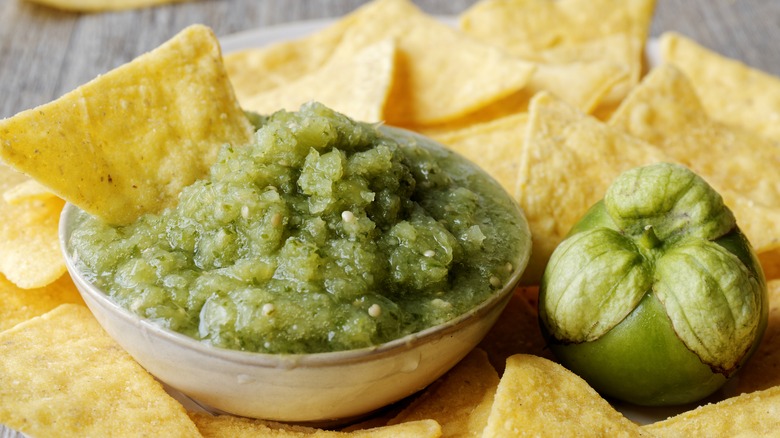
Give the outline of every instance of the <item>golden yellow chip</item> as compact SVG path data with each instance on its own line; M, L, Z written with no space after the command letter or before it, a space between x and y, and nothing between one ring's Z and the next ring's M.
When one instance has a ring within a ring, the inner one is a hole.
M248 141L253 133L251 125L236 101L222 64L219 45L212 31L205 26L195 25L184 30L165 44L125 65L110 71L53 102L21 113L0 122L0 158L8 164L28 174L59 196L112 223L128 223L144 212L156 211L175 202L181 189L206 173L224 143L240 145Z
M142 436L150 434L157 436L195 437L200 435L182 406L167 394L159 383L140 366L103 331L86 307L74 304L64 304L49 312L0 333L0 411L0 423L33 436Z
M537 356L518 354L509 358L497 390L493 407L483 437L558 436L643 436L640 428L617 411L582 379L555 362Z
M533 64L508 56L500 49L474 41L423 12L408 0L374 0L362 13L359 20L354 21L345 32L333 56L351 56L369 46L390 38L396 40L399 52L399 62L396 75L396 82L390 97L386 120L390 124L406 126L439 123L464 115L521 89L526 85L533 70ZM480 66L476 70L464 66Z
M10 205L17 205L28 201L37 200L45 200L57 196L33 179L27 179L11 187L3 192L3 200Z
M27 0L35 3L64 10L86 12L94 12L114 10L120 10L145 7L178 2L187 0Z
M489 361L485 352L479 349L475 349L445 375L429 387L388 424L393 424L430 419L436 420L442 427L442 435L447 437L462 436L480 436L486 425L499 381L499 377Z
M274 43L267 46L246 49L224 54L224 64L239 102L259 93L290 83L320 68L330 60L332 54L348 28L356 21L363 20L362 15L370 13L374 6L370 3L341 18L334 23L312 34L301 38Z
M690 78L705 109L713 118L728 125L737 126L763 135L775 141L780 141L780 123L778 123L778 108L780 108L780 78L750 67L738 61L727 58L703 47L692 40L675 33L665 33L660 38L661 59L678 67Z
M780 148L768 140L748 132L726 126L711 119L704 110L690 81L679 69L669 64L665 64L654 69L624 101L610 120L611 125L627 133L657 146L667 154L701 175L719 191L729 189L765 206L774 207L780 206Z
M19 287L27 289L42 287L53 282L63 274L66 270L58 239L58 223L63 201L55 197L49 197L45 199L30 199L10 204L0 198L0 271L10 281ZM29 180L27 177L0 163L0 192L4 192Z
M486 351L491 363L498 373L502 375L508 357L517 353L531 354L552 359L553 357L542 335L538 321L535 303L538 288L518 288L515 292L496 323L480 343L479 347ZM533 303L528 299L528 295L533 294Z
M657 437L762 437L775 436L780 428L780 386L776 386L766 390L744 394L713 404L705 405L659 422L644 426L643 430Z
M493 177L510 193L514 191L522 148L522 144L527 120L527 114L521 113L516 115L504 117L493 121L458 130L430 134L432 138L474 162Z
M512 48L516 54L534 54L559 46L589 41L608 35L622 33L644 40L647 36L654 8L654 0L488 0L479 2L460 15L460 27L470 35L499 46Z
M190 417L195 422L203 438L217 438L228 437L233 438L278 437L282 438L287 437L334 438L342 437L385 438L435 438L441 436L441 426L433 420L424 420L404 423L391 426L385 426L349 432L343 432L306 427L225 415L214 416L201 413L190 413Z
M500 47L512 54L531 60L540 62L607 61L625 69L627 73L624 79L615 84L603 98L603 104L610 107L618 103L639 79L641 73L644 42L647 36L655 4L655 0L627 0L623 1L607 0L488 0L480 2L461 14L459 22L464 32L480 40Z
M757 350L739 373L737 379L736 394L768 389L775 386L780 386L780 280L772 280L767 283L769 302L769 314L767 328Z
M295 111L303 104L310 101L317 101L356 120L368 122L378 122L383 120L385 105L393 83L396 60L396 46L392 40L385 40L361 51L351 58L338 58L309 74L289 83L245 98L241 103L244 109L264 114L269 114L281 109Z
M669 160L660 150L613 128L573 108L548 93L539 93L531 104L522 160L515 194L529 222L533 238L531 258L523 277L523 283L537 284L552 252L582 215L596 202L603 198L606 189L615 177L625 170L642 165Z
M0 331L6 330L22 322L43 314L65 303L85 304L69 275L63 275L54 282L44 287L33 289L21 289L0 275Z
M609 62L595 60L597 61L578 61L561 64L537 64L537 70L534 74L527 88L531 96L541 91L549 91L570 105L588 114L601 104L610 100L609 94L613 92L618 84L625 83L629 77L629 70L622 66ZM624 97L623 91L620 98Z

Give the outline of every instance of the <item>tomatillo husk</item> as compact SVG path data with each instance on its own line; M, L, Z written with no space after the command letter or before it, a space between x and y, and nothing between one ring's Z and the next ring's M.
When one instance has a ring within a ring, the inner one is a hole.
M754 251L719 194L700 177L681 165L662 163L630 170L619 176L608 189L604 199L590 209L553 253L547 266L540 286L539 319L550 346L562 364L581 376L605 396L641 405L674 405L697 401L715 392L740 369L758 345L766 326L768 311L766 281Z

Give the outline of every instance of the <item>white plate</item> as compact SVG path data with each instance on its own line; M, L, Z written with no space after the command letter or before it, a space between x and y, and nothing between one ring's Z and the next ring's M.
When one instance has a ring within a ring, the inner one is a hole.
M304 37L335 23L338 19L320 19L315 20L295 22L255 29L225 36L220 39L223 52L228 53L241 50L266 46L270 44ZM612 405L628 418L640 424L649 424L692 409L699 405L711 402L716 402L730 396L736 395L734 389L737 377L714 395L696 404L683 406L651 408L630 405L618 402ZM645 55L648 66L657 66L660 62L660 53L657 39L651 37L646 44ZM442 22L452 26L456 26L457 20L454 16L437 16L436 18Z

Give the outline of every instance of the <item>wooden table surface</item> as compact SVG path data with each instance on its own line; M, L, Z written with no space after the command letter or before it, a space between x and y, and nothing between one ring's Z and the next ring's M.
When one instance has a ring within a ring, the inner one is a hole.
M82 14L57 10L20 0L0 0L0 119L50 101L83 83L157 46L189 24L202 23L212 27L218 36L226 36L238 32L303 20L339 17L366 2L357 0L200 0L128 11ZM780 46L776 42L780 37L780 0L658 0L651 35L655 36L667 30L676 30L719 52L776 75L780 75ZM425 12L442 15L455 15L472 5L475 0L415 0Z

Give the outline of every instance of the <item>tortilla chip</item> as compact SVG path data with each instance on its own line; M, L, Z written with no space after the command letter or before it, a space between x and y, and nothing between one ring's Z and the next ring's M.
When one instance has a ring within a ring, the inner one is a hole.
M347 29L372 10L373 6L370 2L319 31L304 37L280 42L261 47L250 48L224 54L225 67L238 99L242 103L249 97L292 82L320 68L328 62Z
M522 113L504 118L462 129L430 135L433 139L441 143L475 163L497 180L510 194L515 190L519 162L521 155L523 138L527 121L527 114Z
M190 417L195 423L204 438L226 438L283 437L308 437L312 438L349 437L366 437L389 438L394 437L405 438L428 437L433 438L441 436L441 427L434 420L425 420L405 423L393 426L386 426L350 432L333 431L246 418L226 415L213 416L209 414L199 413L190 413Z
M175 203L182 188L206 174L222 144L243 144L251 138L253 128L236 101L222 64L219 45L212 31L205 26L195 25L184 30L168 42L131 62L95 79L53 102L21 113L0 122L0 156L6 163L31 176L59 196L112 223L127 223L146 212L154 212Z
M44 287L33 289L21 289L10 282L4 276L0 275L0 331L8 329L20 323L41 315L65 303L85 304L69 275L63 275L54 282Z
M485 427L493 402L493 398L500 379L488 360L486 353L479 349L474 349L450 371L430 386L396 417L388 424L401 424L406 422L433 419L442 425L442 435L446 437L480 437Z
M780 387L776 386L766 390L745 394L725 400L715 404L708 404L659 422L643 426L643 430L657 437L691 437L695 436L708 437L756 437L773 436L780 428Z
M775 386L780 386L780 280L772 280L767 283L769 302L769 309L768 324L761 343L755 353L738 374L737 379L736 394L768 389Z
M581 378L555 362L536 356L519 354L510 357L507 361L506 369L498 386L492 410L483 437L554 436L646 436L637 425L626 418L617 411Z
M19 287L26 289L43 287L59 278L66 270L58 239L58 220L64 202L56 197L49 197L45 199L30 199L12 204L7 203L4 199L0 199L0 271L10 281ZM0 163L0 192L4 192L26 182L29 178Z
M548 93L540 93L532 101L517 186L515 194L529 222L533 237L531 258L522 280L524 284L538 284L547 262L554 249L584 213L595 203L602 198L611 181L622 172L631 168L670 159L658 149L619 131L571 107Z
M303 104L310 101L317 101L354 119L367 122L378 122L383 120L385 103L392 87L395 69L396 47L392 40L386 40L367 48L350 58L337 58L319 69L292 82L246 98L241 102L245 109L263 114L270 114L281 109L292 111L296 110Z
M432 136L442 133L446 136L448 131L459 130L491 122L498 119L526 113L530 102L534 95L542 91L549 91L571 105L585 112L590 112L602 102L605 94L626 77L626 70L611 63L600 61L576 62L556 64L539 63L527 86L521 90L487 105L474 112L441 124L417 126L413 129Z
M702 176L719 191L732 190L756 202L772 208L780 205L780 149L770 141L748 132L726 126L711 119L704 110L690 81L679 69L669 64L665 64L654 69L620 106L609 122L612 126L658 147L679 162L689 167Z
M399 51L399 62L397 67L396 82L389 100L389 109L386 115L386 123L405 126L439 123L464 115L521 89L526 85L533 70L533 64L508 56L498 48L476 42L423 12L408 0L375 0L347 30L333 56L351 56L366 47L387 39L396 39ZM463 66L481 66L476 71Z
M93 12L121 10L154 6L163 4L181 2L186 0L27 0L31 2L63 10L85 12Z
M780 142L780 127L778 111L780 107L780 78L750 67L736 60L730 59L716 53L677 33L665 33L660 38L661 59L678 67L689 77L707 113L719 122L755 132L776 142Z
M621 33L643 40L647 37L655 2L654 0L492 0L479 2L460 15L460 26L466 33L480 39L502 47L511 48L512 52L520 55L537 53L560 46L585 42L609 35Z
M46 200L57 196L33 179L27 179L3 192L3 200L7 203L13 205L18 205L28 201L39 200Z
M640 80L644 66L643 61L644 39L625 33L615 33L583 42L557 46L539 53L537 57L545 62L552 63L564 63L579 62L594 63L598 62L611 64L613 69L620 69L622 75L615 80L600 98L598 104L590 112L598 111L603 113L607 109L617 106Z
M629 69L613 63L595 60L597 61L579 61L563 64L538 64L536 72L533 76L527 88L532 95L544 90L549 91L570 105L588 114L600 105L613 99L609 96L617 89L618 85L626 83L630 73ZM628 93L625 89L616 99L621 99Z
M50 312L20 324L0 334L0 413L0 423L33 436L143 436L151 433L157 436L200 436L181 405L168 395L159 383L140 366L103 331L86 307L74 304L63 304Z
M461 14L459 22L461 30L477 39L494 45L522 58L540 62L608 61L626 70L627 75L604 96L603 104L609 106L616 105L638 81L641 75L644 43L647 37L655 4L655 0L632 0L626 1L604 0L494 0L479 2Z
M517 288L515 292L495 324L480 343L479 348L485 350L491 363L499 374L503 374L507 359L512 355L520 353L531 354L552 359L552 354L547 347L539 326L536 307L525 296L529 293L526 288ZM534 292L534 299L539 288L532 288Z

